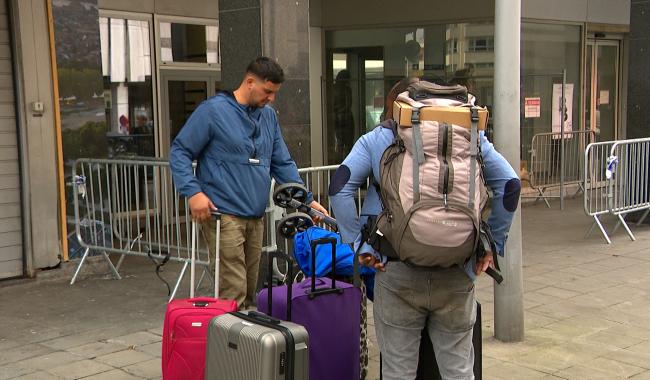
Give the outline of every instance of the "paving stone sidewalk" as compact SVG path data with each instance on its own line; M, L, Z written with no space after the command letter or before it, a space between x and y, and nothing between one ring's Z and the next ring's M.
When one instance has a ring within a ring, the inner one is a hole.
M581 199L567 200L567 209L561 212L556 202L551 210L542 204L525 206L523 210L525 315L526 337L522 343L502 343L493 338L493 285L487 277L477 282L477 295L483 306L484 379L650 379L650 226L632 227L638 241L630 241L622 229L613 235L613 244L609 246L596 234L584 239L591 222L581 210ZM121 281L101 276L87 276L71 287L67 282L68 278L28 280L0 282L0 379L160 379L161 330L166 298L166 287L156 278L152 264L143 258L128 258L124 261ZM370 379L378 379L378 354L373 325L370 317L371 358ZM166 268L165 277L172 281L180 267L170 263ZM615 223L608 219L607 223L611 228Z

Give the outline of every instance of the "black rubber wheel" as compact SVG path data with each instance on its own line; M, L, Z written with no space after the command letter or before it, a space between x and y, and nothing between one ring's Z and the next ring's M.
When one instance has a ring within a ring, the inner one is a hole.
M290 239L294 237L296 233L306 231L310 227L314 226L312 219L307 214L301 213L293 213L286 216L279 221L277 228L277 232L283 237Z
M283 208L287 208L291 206L289 204L292 199L302 203L306 202L308 191L304 185L297 183L287 183L282 185L276 186L273 195L273 200L276 205Z

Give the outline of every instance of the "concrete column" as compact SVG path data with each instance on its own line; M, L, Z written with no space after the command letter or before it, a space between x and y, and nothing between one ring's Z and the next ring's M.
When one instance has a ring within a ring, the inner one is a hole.
M495 0L495 53L494 104L494 138L496 147L508 160L517 172L520 166L520 46L521 22L521 1L503 0ZM522 261L521 211L519 206L513 221L505 251L505 260L501 260L500 264L504 280L501 285L495 285L495 338L505 342L518 342L524 340L524 327Z
M310 137L309 36L309 1L303 0L219 0L219 21L222 64L222 84L224 89L235 89L240 83L247 65L252 60L261 55L273 58L282 66L285 74L285 80L273 106L276 110L286 143L298 167L311 166Z
M12 22L14 23L15 43L14 59L16 64L15 79L17 84L19 133L21 137L21 151L28 158L22 162L23 190L31 189L31 194L26 195L24 212L30 212L28 216L32 226L23 226L27 233L26 238L31 238L31 257L27 257L26 275L31 276L35 275L37 269L57 265L62 252L61 239L67 239L60 232L58 180L65 180L57 177L57 148L54 124L54 113L53 84L50 60L50 41L48 37L48 22L46 2L37 0L17 0L11 2ZM44 114L32 113L29 105L36 100L44 103Z
M629 44L628 79L627 83L628 87L627 104L627 125L626 138L640 138L650 136L650 115L648 112L649 103L643 99L647 98L647 90L650 86L650 76L647 75L647 63L650 59L650 12L648 12L650 5L647 1L639 0L631 0Z

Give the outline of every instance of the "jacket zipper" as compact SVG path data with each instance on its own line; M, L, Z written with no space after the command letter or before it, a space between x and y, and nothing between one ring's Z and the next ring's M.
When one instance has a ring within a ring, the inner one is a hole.
M250 111L250 107L248 107L247 111L247 115L249 119L253 125L253 132L251 136L252 143L253 147L253 152L251 158L257 158L256 135L258 130L258 126L255 122L251 116Z

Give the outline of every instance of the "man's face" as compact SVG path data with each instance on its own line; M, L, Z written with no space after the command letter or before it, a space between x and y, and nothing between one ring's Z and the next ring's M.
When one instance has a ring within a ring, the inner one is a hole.
M247 78L247 82L249 89L249 96L248 105L256 107L262 107L269 103L274 101L276 93L280 90L281 84L277 84L267 80L267 81L261 79L254 76L250 76Z

